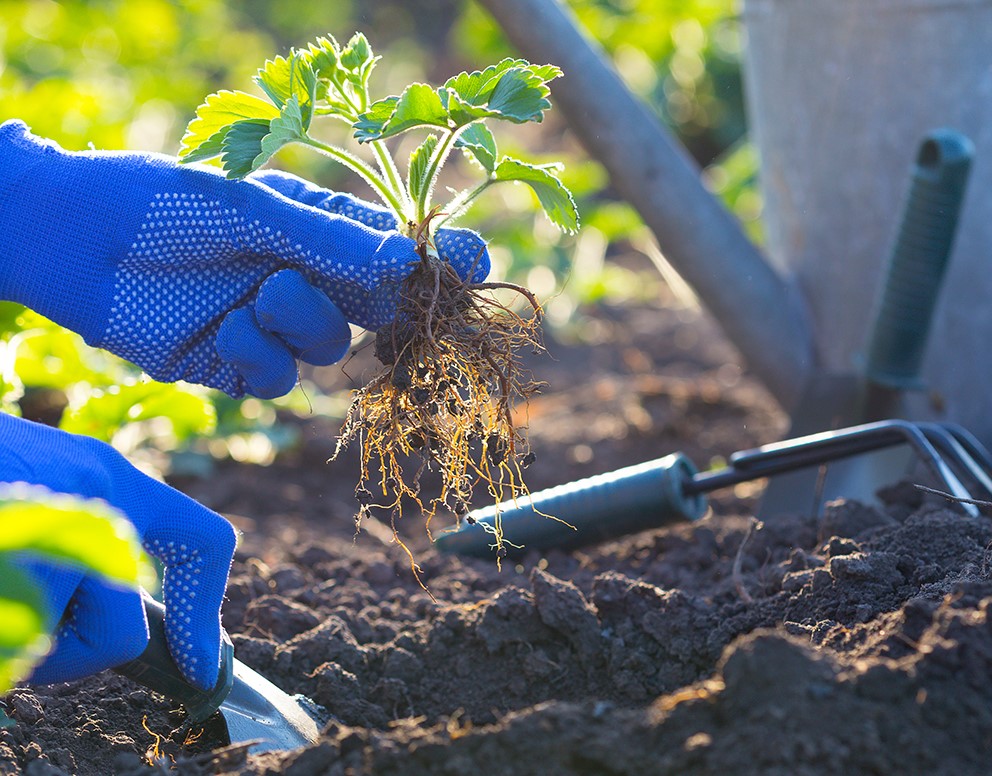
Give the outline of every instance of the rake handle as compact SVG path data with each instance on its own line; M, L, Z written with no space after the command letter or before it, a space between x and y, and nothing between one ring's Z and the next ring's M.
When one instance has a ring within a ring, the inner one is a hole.
M865 375L870 383L896 390L918 388L920 369L936 303L951 251L975 148L968 138L953 130L939 129L930 133L921 144L915 162L899 228L890 256L887 278L877 308L875 324L869 345Z
M698 471L686 455L676 453L662 458L552 488L517 499L471 512L462 528L438 536L434 543L441 552L480 557L492 557L495 548L492 533L498 512L506 542L507 558L517 558L531 550L566 549L593 543L682 520L697 520L707 509L705 497L686 488Z

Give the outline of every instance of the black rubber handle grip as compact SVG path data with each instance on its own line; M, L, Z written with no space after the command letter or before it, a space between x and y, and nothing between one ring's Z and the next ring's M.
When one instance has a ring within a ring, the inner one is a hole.
M508 558L518 557L530 550L565 549L589 544L682 520L696 520L706 512L706 499L698 493L688 494L684 486L698 471L685 455L677 453L662 458L559 486L508 502L471 512L462 528L438 536L434 545L443 552L480 557L492 557L494 551L492 530L499 512Z
M220 674L214 689L205 692L190 684L183 676L173 660L167 644L165 632L165 607L142 590L142 595L150 633L149 643L143 653L137 658L114 668L116 672L183 705L191 722L196 723L204 721L219 709L233 687L233 645L227 633L222 630Z
M921 144L913 170L900 225L890 256L887 278L876 311L876 317L868 352L865 374L868 381L893 389L919 388L919 374L934 310L951 251L974 152L972 141L954 130L940 129L930 133Z

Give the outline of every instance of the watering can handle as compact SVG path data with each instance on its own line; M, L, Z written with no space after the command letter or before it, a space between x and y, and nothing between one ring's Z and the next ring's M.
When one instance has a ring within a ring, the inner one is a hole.
M865 366L865 376L868 382L887 389L900 390L920 388L919 373L935 306L951 251L974 152L973 144L967 137L951 129L938 129L928 134L919 148L903 210L902 219L890 256L887 279L876 309L876 317Z
M469 513L462 528L438 535L434 545L442 552L479 557L492 557L495 549L494 533L498 514L505 541L506 556L512 559L532 550L566 549L624 535L678 521L699 519L708 508L704 497L685 488L698 471L685 454L677 453L665 457L563 485Z
M227 633L222 630L221 661L218 682L211 691L203 691L190 684L181 674L172 657L166 641L165 628L165 607L142 589L142 595L150 636L148 644L143 653L137 658L114 668L115 672L128 678L183 705L190 721L197 723L202 722L216 712L232 689L234 679L233 670L233 645Z

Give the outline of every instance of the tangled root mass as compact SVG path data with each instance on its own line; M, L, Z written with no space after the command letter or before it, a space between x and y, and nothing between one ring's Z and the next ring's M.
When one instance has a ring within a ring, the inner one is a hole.
M448 509L460 519L468 513L473 493L481 483L497 503L527 492L521 473L535 458L514 419L514 407L534 395L541 387L521 365L518 354L524 349L543 351L540 333L541 306L530 290L508 283L471 283L460 278L450 264L436 256L426 239L418 241L420 261L401 287L395 320L375 332L375 355L384 368L355 395L346 417L335 455L357 440L361 449L361 477L355 493L360 506L358 522L374 508L388 509L394 528L405 503L415 505L427 517L427 525L439 509ZM500 290L513 292L527 301L531 312L521 315L496 295ZM436 471L440 479L439 491L425 495L421 483L425 471ZM492 538L498 558L505 554L504 539L498 521Z

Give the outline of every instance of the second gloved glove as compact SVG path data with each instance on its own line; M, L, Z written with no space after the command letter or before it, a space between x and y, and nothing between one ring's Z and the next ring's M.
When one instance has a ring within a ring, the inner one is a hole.
M147 552L164 563L163 595L166 608L165 625L169 650L184 676L201 689L210 689L217 682L220 652L220 611L235 545L234 529L226 520L181 493L141 473L111 447L91 438L78 436L0 413L0 482L21 482L44 486L53 492L103 499L131 520ZM70 681L133 659L142 652L149 638L141 596L135 591L120 588L80 572L36 562L28 565L43 590L51 612L62 615L53 651L35 670L30 681L40 683Z

